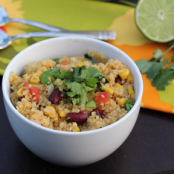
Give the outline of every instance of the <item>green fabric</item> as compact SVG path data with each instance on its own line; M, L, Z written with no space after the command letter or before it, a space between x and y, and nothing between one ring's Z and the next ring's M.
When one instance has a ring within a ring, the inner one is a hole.
M96 1L76 0L37 0L39 1L33 0L10 0L12 1L10 6L6 7L7 12L14 8L13 3L21 3L20 5L21 7L16 10L23 12L22 15L24 19L34 20L63 28L70 30L107 30L115 19L119 16L124 14L131 8L129 7L111 3L101 2ZM0 51L0 74L2 75L7 65L14 56L19 52L30 45L34 43L48 38L30 38L28 39L18 39L19 44L13 41L12 45L5 49ZM41 29L27 25L25 25L25 29L19 29L25 32L44 31ZM12 15L9 17L17 17ZM7 33L8 35L8 30Z
M170 84L170 85L166 87L165 91L159 91L160 99L160 101L166 102L170 104L174 107L174 96L173 98L174 94L174 84Z

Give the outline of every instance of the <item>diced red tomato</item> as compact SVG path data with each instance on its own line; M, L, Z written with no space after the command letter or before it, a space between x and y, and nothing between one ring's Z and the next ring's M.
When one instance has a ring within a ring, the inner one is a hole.
M37 87L30 87L29 89L31 94L33 98L33 101L37 101L40 97L39 90Z
M23 85L24 88L28 88L28 83L26 81Z
M0 27L1 30L5 32L7 32L5 27L1 26L3 27Z
M96 96L95 100L99 103L104 103L109 100L110 96L110 93L108 92L99 92L101 93L97 93Z
M60 65L68 65L69 63L65 61L65 62L60 63Z

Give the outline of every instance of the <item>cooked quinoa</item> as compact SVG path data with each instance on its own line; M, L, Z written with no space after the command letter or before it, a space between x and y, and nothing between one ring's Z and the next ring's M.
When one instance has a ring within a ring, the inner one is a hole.
M66 57L49 60L49 59L38 62L33 62L29 63L25 66L21 75L13 74L15 73L11 71L9 79L11 86L11 90L10 99L15 108L25 117L35 123L45 127L57 130L73 132L86 131L102 128L115 122L124 116L132 107L135 99L133 78L127 65L125 65L117 59L115 60L109 59L106 64L107 57L103 54L90 50L88 53L82 56L70 57ZM98 63L96 64L92 63L91 56L97 59Z

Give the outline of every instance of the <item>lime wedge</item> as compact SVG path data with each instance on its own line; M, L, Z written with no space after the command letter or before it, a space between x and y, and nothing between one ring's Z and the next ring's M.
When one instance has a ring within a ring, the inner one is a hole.
M165 43L166 42L168 42L174 39L174 0L139 0L139 1L136 7L135 14L135 18L136 24L137 26L144 35L148 38L153 41Z

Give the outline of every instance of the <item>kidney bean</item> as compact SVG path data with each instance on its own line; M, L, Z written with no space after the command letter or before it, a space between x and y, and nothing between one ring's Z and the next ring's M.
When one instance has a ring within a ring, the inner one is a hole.
M122 82L121 84L121 80L120 76L118 76L115 78L115 82L120 84L121 86Z
M102 116L97 108L92 110L95 111L96 115L98 115L101 119L102 117Z
M69 122L83 123L84 122L87 120L87 116L89 115L88 112L80 112L78 113L68 113L66 116L66 120Z
M21 101L23 97L18 97L18 101Z
M49 101L53 104L58 104L62 98L61 95L61 93L58 88L54 90L53 90L49 97Z

